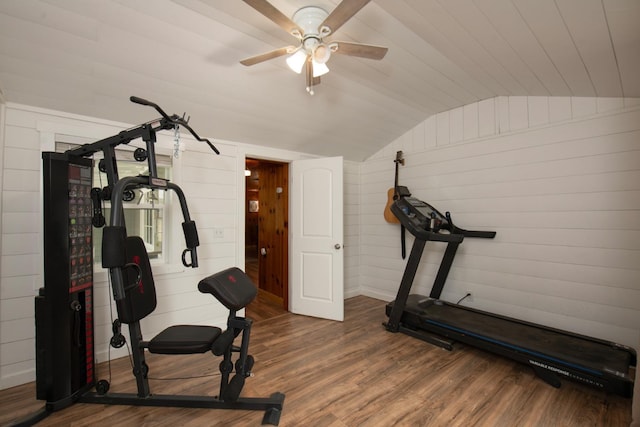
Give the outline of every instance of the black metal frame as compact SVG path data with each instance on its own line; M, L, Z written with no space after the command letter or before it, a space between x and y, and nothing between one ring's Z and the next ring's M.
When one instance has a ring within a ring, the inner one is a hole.
M264 411L262 424L278 425L283 407L285 395L278 392L274 393L268 398L238 397L233 394L239 394L244 382L244 378L250 375L250 368L253 362L248 362L248 356L249 337L252 324L252 320L236 316L236 312L231 310L227 324L227 331L231 331L235 337L241 334L241 344L239 348L234 347L230 341L226 347L220 367L221 376L219 396L214 397L193 395L172 395L152 394L147 376L148 368L145 359L145 349L148 343L142 340L139 321L129 323L129 331L133 362L133 372L136 379L137 393L86 392L78 396L78 402L85 403L162 407L166 406L192 408L254 410ZM230 381L229 377L234 367L232 359L232 352L239 352L240 354L235 366L236 374Z
M390 209L416 238L395 300L386 305L386 313L389 319L385 326L390 332L402 332L451 351L456 340L529 365L540 378L558 388L561 377L573 380L627 397L633 394L633 378L628 374L630 366L637 364L636 350L626 346L466 307L446 302L439 299L458 247L465 237L493 238L496 232L467 231L453 225L450 214L443 215L426 203L414 198L397 199ZM409 293L427 240L447 242L447 247L429 297ZM443 229L452 234L439 234Z
M458 247L464 238L466 231L453 226L448 212L446 217L441 214L433 207L413 197L400 197L391 206L391 210L398 218L403 226L416 236L403 275L393 309L385 326L389 331L396 332L400 330L401 317L408 297L427 241L436 241L448 243L442 259L430 294L431 298L439 298L453 263ZM433 214L430 219L421 214L417 207L429 210ZM449 230L450 234L440 233L440 230ZM490 232L486 235L493 237L495 233L491 236Z
M144 353L148 343L143 341L139 321L129 323L131 349L134 361L134 372L138 393L108 393L108 382L98 380L95 393L90 391L96 384L91 350L91 377L84 383L74 388L71 372L75 368L82 369L83 357L75 357L70 363L64 351L58 356L53 349L60 344L50 337L45 325L57 322L59 316L53 312L61 312L66 319L69 308L69 274L61 285L56 280L55 289L41 290L41 295L36 298L36 327L42 338L39 352L45 353L49 359L41 363L44 374L37 398L46 400L45 408L19 421L17 425L32 425L54 411L62 409L76 402L146 406L170 406L196 408L255 410L265 410L263 424L278 424L285 396L278 392L267 398L239 398L245 378L249 376L254 359L247 354L252 320L236 316L236 310L231 309L227 323L227 331L224 345L218 353L214 345L213 354L222 355L220 393L219 397L171 395L153 395L150 390ZM107 174L107 186L103 189L92 189L90 199L93 204L93 225L99 227L105 224L99 200L111 199L111 217L103 237L103 267L109 268L114 298L117 302L125 298L124 259L126 232L123 209L123 197L125 192L140 188L171 190L177 194L184 219L183 226L187 248L183 251L182 260L185 267L198 267L197 250L199 243L195 224L190 218L184 193L177 185L158 177L155 150L156 132L183 126L198 140L207 143L215 153L220 153L209 140L198 136L188 124L188 119L174 115L169 116L155 103L133 96L131 102L153 107L162 117L96 142L78 147L61 154L44 152L45 168L45 216L57 211L47 200L61 199L64 206L68 190L66 176L60 181L59 172L52 171L46 162L53 159L62 165L61 171L72 161L85 165L93 165L89 157L98 152L104 153L100 169ZM116 162L115 146L127 144L138 137L145 141L146 147L138 160L147 160L149 172L148 176L119 177ZM69 257L69 248L56 251L61 242L69 239L67 228L62 232L53 224L45 229L45 248L51 259L45 259L45 265L57 268L60 263L59 257ZM71 322L67 319L60 325L60 335L65 342L69 341ZM61 219L55 220L56 224L69 222L68 209L64 207ZM231 357L233 352L241 353L235 365L236 375L229 379L234 367ZM45 283L57 272L45 268ZM232 341L242 333L240 348L235 347ZM93 321L83 326L93 331ZM90 344L93 348L92 335Z
M267 424L277 425L279 421L285 396L281 393L274 393L268 398L241 398L235 401L226 402L214 397L182 395L156 395L146 398L140 397L134 394L122 393L110 393L103 395L94 392L84 394L78 402L102 404L159 407L173 407L215 409L246 410L264 410L265 412L262 423Z
M50 408L60 408L68 406L81 394L92 388L95 382L93 335L93 270L84 269L80 279L77 267L80 263L93 266L92 243L85 240L91 233L91 225L85 211L79 212L79 208L86 206L91 185L92 160L58 153L43 153L43 201L44 285L35 298L34 305L36 329L36 398L47 401ZM82 369L73 369L74 365L82 366Z
M278 424L285 396L281 393L274 393L268 398L224 398L230 389L239 387L232 384L235 379L229 380L229 374L233 371L232 351L240 352L240 356L236 364L236 378L243 383L244 379L251 372L244 372L248 357L249 336L252 324L252 320L236 316L236 312L231 309L227 324L227 330L234 332L234 338L242 333L240 349L236 349L229 343L224 353L224 358L220 365L221 376L220 393L219 397L199 396L164 395L152 394L147 376L148 368L145 361L145 349L147 342L143 341L139 320L128 324L134 367L133 371L137 386L137 394L121 393L88 393L81 396L79 401L85 403L116 404L146 406L170 406L200 408L223 409L264 410L263 424ZM122 178L116 182L111 195L111 208L110 226L116 230L124 228L122 211L123 207L122 196L128 190L141 187L171 189L178 195L184 219L184 224L191 223L185 197L180 187L175 184L161 180L159 183L146 176ZM109 266L115 301L125 298L125 264ZM190 263L186 262L183 254L183 264L190 266L197 266L196 243L192 242L185 230L185 237L187 241L187 250L192 254ZM103 245L119 245L119 239L103 238Z

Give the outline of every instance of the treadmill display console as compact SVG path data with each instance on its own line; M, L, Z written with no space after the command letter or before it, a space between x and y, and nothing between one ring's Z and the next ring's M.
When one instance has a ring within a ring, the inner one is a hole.
M414 197L401 197L394 202L391 206L391 210L405 228L415 236L424 240L444 241L449 242L454 241L461 242L464 237L485 238L494 238L496 234L494 231L476 231L466 230L458 227L453 223L450 212L446 212L444 215L431 205Z
M424 240L449 241L461 242L464 237L463 231L452 225L450 214L443 215L436 209L427 203L416 198L412 197L405 197L397 200L391 206L391 210L405 228L413 235Z

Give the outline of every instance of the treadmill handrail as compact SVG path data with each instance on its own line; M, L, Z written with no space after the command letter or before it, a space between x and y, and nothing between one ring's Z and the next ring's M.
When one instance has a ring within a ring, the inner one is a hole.
M458 243L462 242L464 238L464 235L460 233L440 233L439 230L435 232L426 228L429 224L416 217L411 217L403 211L401 206L399 204L399 199L391 205L390 209L399 220L403 226L413 234L416 238L427 241L453 242Z
M425 240L442 241L448 242L453 241L462 242L456 238L438 237L447 235L440 231L447 231L453 235L462 235L463 237L484 238L493 238L497 235L495 231L483 231L467 230L456 226L453 222L449 212L443 214L431 205L414 197L403 197L396 200L391 206L391 210L400 221L404 227L417 237ZM419 208L424 208L430 212L430 218Z

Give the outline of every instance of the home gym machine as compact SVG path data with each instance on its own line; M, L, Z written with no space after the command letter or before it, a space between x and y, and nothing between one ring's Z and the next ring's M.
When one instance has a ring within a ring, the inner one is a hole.
M168 115L156 104L137 97L130 97L131 102L153 107L162 117L101 140L60 153L43 152L44 234L44 284L35 300L36 336L36 398L47 402L42 410L19 424L33 424L53 412L77 402L107 404L253 410L264 411L263 424L278 425L285 395L277 392L266 398L239 397L246 378L250 376L254 358L247 353L252 320L236 315L256 297L257 289L247 276L238 268L230 268L201 280L198 285L199 292L211 294L229 310L226 330L211 326L182 325L169 327L149 341L143 340L139 322L156 308L156 295L149 258L143 240L137 236L128 236L124 220L123 201L133 200L135 189L170 190L177 195L184 220L182 225L186 243L181 259L185 267L197 268L199 240L195 223L190 217L185 197L178 185L158 177L155 151L156 131L185 128L199 141L205 142L219 155L212 143L196 134L183 116ZM127 341L119 331L120 323L128 324L130 347L138 393L110 393L108 380L96 381L94 345L93 274L93 251L92 226L103 227L102 266L108 269L118 316L113 325L114 335L109 344L121 348ZM162 354L187 354L211 352L221 357L219 395L215 397L151 394L148 377L149 367L145 360L145 351ZM137 148L133 155L137 161L147 162L148 175L118 177L115 146L129 143L138 137L145 141L145 148ZM92 188L93 153L103 154L98 168L107 175L107 187ZM103 200L110 200L110 220L107 226L102 210ZM239 354L235 363L231 360L234 353ZM233 344L239 336L240 345Z
M468 231L454 225L449 211L444 215L427 203L411 196L408 192L393 203L391 210L405 228L416 237L395 300L386 305L387 322L386 329L392 332L402 332L449 350L456 341L480 348L531 366L538 376L555 387L560 387L561 378L566 378L628 397L633 394L633 380L630 374L630 367L636 365L636 351L630 347L551 328L450 303L439 299L458 247L466 237L493 238L496 232ZM448 244L429 297L410 293L414 278L427 241L442 242Z

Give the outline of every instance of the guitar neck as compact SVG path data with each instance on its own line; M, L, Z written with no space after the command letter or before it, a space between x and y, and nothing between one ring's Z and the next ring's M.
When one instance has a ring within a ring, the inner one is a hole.
M394 191L396 195L395 199L396 197L397 199L397 190L399 178L399 166L400 164L404 165L403 151L398 151L396 154L396 159L394 160L395 166Z
M398 184L399 166L399 161L396 161L395 164L395 174L394 185L394 189L397 188Z

